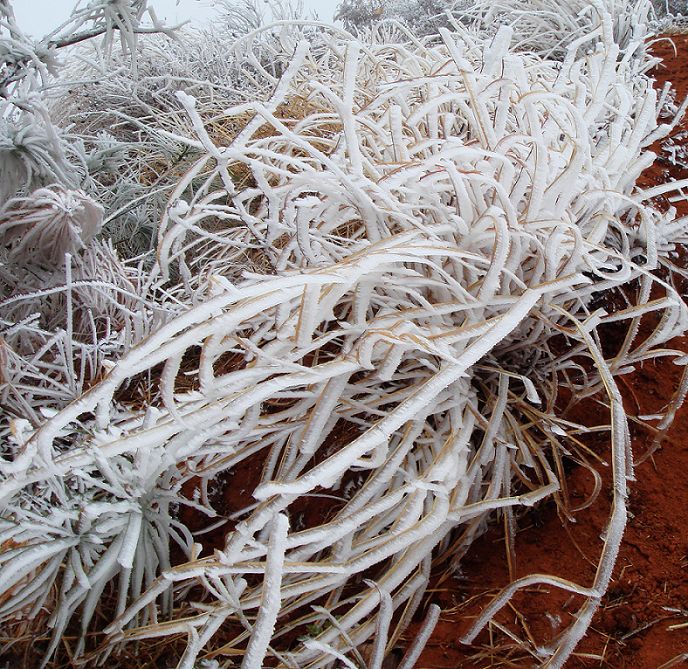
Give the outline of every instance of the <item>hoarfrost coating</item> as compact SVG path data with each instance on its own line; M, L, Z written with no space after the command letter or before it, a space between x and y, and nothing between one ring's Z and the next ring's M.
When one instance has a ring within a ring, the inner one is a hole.
M686 357L664 345L687 328L687 308L672 285L652 273L686 236L686 222L648 200L681 183L642 191L635 181L655 157L647 147L668 135L675 120L658 121L669 91L656 91L646 73L654 62L644 51L650 3L596 2L585 8L548 0L525 22L523 2L514 0L444 17L437 33L418 38L404 24L382 21L354 36L339 28L286 15L269 26L229 10L230 54L220 32L177 36L158 23L153 37L140 21L147 4L138 2L117 18L108 2L78 10L64 30L95 20L97 54L65 66L71 94L51 99L52 75L34 44L11 68L4 142L19 178L4 183L2 267L0 400L8 417L0 459L0 615L7 626L23 619L53 630L43 662L49 662L72 618L81 619L75 653L101 659L131 640L185 634L188 642L176 661L191 668L208 647L243 648L243 667L259 667L269 654L284 668L360 664L358 648L383 630L393 645L422 602L433 555L457 561L498 509L511 525L515 509L554 494L560 487L557 464L574 427L556 412L561 391L580 399L603 391L612 408L609 428L614 467L613 507L595 582L580 585L544 574L516 582L496 599L468 638L521 586L545 582L585 596L576 623L549 648L548 667L561 667L581 637L609 581L625 523L631 440L614 376L655 355ZM247 505L228 514L214 508L209 485L243 466L261 473L246 483ZM288 520L299 501L325 494L338 498L332 513L303 528ZM594 307L600 293L638 281L637 302L615 314ZM605 359L598 336L600 325L627 320L630 332L613 358ZM184 507L224 532L218 544L187 526ZM112 231L144 223L143 248L114 244ZM543 52L523 38L534 23L549 27ZM410 665L440 612L432 607L419 642L408 651ZM652 333L639 337L640 319L652 311L661 315ZM685 378L667 410L664 430L688 388ZM102 109L93 106L93 66L99 67ZM115 23L129 68L116 68ZM57 227L70 233L60 248L50 243ZM112 588L116 600L98 612L99 597ZM203 60L204 48L221 49L223 59ZM14 26L7 1L0 2L7 25ZM379 665L384 648L377 644L371 658ZM373 568L375 581L354 579ZM205 79L194 76L196 53Z

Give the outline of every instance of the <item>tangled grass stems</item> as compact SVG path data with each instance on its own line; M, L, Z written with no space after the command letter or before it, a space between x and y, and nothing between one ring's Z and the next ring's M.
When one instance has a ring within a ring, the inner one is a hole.
M208 119L206 103L180 90L174 118L166 116L156 135L187 151L160 220L153 268L119 262L112 250L93 242L67 266L64 283L4 299L9 333L46 337L26 363L13 344L3 346L3 398L14 415L1 461L0 616L8 622L49 609L53 633L44 664L77 614L81 618L74 653L100 664L125 643L150 638L187 636L177 667L188 669L222 636L214 657L242 654L242 666L320 667L361 664L360 649L377 634L370 661L376 667L416 613L429 580L432 555L456 550L455 563L496 512L508 514L562 491L562 456L584 430L561 419L556 404L563 391L580 398L602 391L609 397L614 502L594 582L585 586L544 574L516 581L497 597L464 640L469 642L520 586L544 582L585 597L576 621L546 648L532 648L550 669L561 667L581 637L606 589L625 525L625 501L632 468L628 427L615 377L648 358L681 355L664 344L687 328L688 311L673 285L652 273L684 237L688 221L654 208L635 180L653 158L646 148L672 128L657 121L662 102L647 76L641 29L623 31L601 2L579 18L592 20L556 55L523 49L516 20L488 35L478 22L453 20L435 36L410 39L408 28L387 23L359 36L287 20L249 30L234 46L262 97L232 102ZM181 506L217 522L209 485L257 457L263 466L240 513L224 518L224 539L214 546L184 524ZM341 499L334 514L297 525L298 501L325 493ZM611 314L595 306L596 296L638 281L636 302ZM68 314L61 330L32 320L30 305L55 297ZM77 349L96 356L90 378L52 395L78 358ZM629 326L619 350L605 359L600 326L621 322ZM96 247L114 270L108 286L94 283L88 256ZM142 405L128 400L125 390L144 374L157 381ZM107 337L94 325L93 344L74 346L80 322L99 314ZM98 596L111 586L119 593L105 625L95 618ZM33 388L29 420L21 418L20 383ZM658 317L649 334L640 336L640 321L653 313ZM666 420L685 397L685 382L675 395ZM82 309L97 291L97 309ZM101 643L86 643L96 627ZM106 356L98 347L113 334ZM428 630L439 613L431 607Z

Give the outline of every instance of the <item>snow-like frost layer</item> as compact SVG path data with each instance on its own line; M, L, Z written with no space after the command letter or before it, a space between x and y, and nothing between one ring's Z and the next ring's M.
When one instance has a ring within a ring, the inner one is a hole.
M624 526L629 439L613 374L633 366L686 327L688 315L679 294L650 273L685 235L685 222L651 207L634 182L653 157L645 148L670 130L656 123L661 102L646 76L641 33L626 32L619 46L610 16L600 12L598 21L557 60L513 48L514 28L505 25L492 37L456 24L425 40L411 40L405 30L386 23L361 38L285 21L239 39L234 51L247 57L247 76L273 78L253 55L265 39L276 39L287 63L268 100L237 105L216 115L212 122L244 120L242 129L224 144L212 135L193 95L176 96L189 119L189 135L164 132L198 156L179 180L160 225L152 281L179 279L175 295L187 294L182 309L107 364L107 373L69 404L32 425L15 422L11 454L0 460L2 510L0 616L39 615L55 583L61 595L53 606L54 647L70 619L82 606L82 643L97 600L110 580L118 578L119 598L107 632L111 641L186 632L189 644L180 666L189 667L228 619L253 630L243 666L258 667L293 623L274 626L297 610L318 635L278 658L283 666L326 667L385 628L393 637L410 621L428 582L431 551L452 555L454 566L497 508L512 522L514 507L532 504L559 489L554 463L571 426L554 413L560 386L580 397L605 389L613 406L614 508L595 584L577 585L543 575L537 579L587 596L578 621L553 650L551 667L560 667L580 636L606 586ZM251 458L263 469L243 512L234 514L222 549L209 556L172 510L178 502L213 517L207 484ZM340 496L332 516L302 529L287 519L297 499ZM639 304L611 316L594 306L599 293L639 279ZM631 333L613 359L603 359L596 333L600 323L629 320ZM152 371L158 388L137 404L123 390ZM663 313L657 328L644 341L636 341L640 316L654 309ZM194 584L205 589L207 599L195 610L174 599ZM169 565L169 537L186 551L187 564ZM344 595L343 585L374 567L378 576ZM518 584L497 599L491 612L505 602ZM400 612L393 631L390 610Z

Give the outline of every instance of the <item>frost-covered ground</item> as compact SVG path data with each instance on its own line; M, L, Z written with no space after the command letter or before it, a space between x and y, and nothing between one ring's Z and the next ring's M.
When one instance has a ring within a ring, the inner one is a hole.
M177 666L190 668L214 650L220 666L326 667L336 664L377 668L421 605L434 555L451 547L457 569L464 552L498 514L513 529L518 509L560 493L562 454L576 451L579 426L561 418L561 398L601 395L610 405L609 443L613 453L613 506L594 582L576 583L541 574L517 581L497 597L463 641L468 644L516 589L541 582L583 596L574 625L536 653L548 667L561 667L584 633L609 581L624 529L632 461L628 426L615 376L650 358L686 358L664 344L687 328L688 311L673 285L654 273L686 238L686 220L653 205L653 199L686 186L680 182L640 189L636 179L656 158L647 148L666 137L684 110L647 75L654 62L644 46L655 24L650 2L465 2L431 20L401 22L348 18L347 29L305 19L275 5L269 25L252 5L228 6L223 19L204 32L179 32L157 23L144 2L101 1L79 6L68 23L39 43L22 35L7 0L0 0L3 110L0 131L0 300L0 433L0 610L9 654L33 634L48 632L38 650L45 665L75 655L89 665L123 656L134 640L167 638ZM239 510L222 508L213 489L260 463ZM624 322L629 333L613 357L604 358L599 327ZM400 666L410 669L440 612L430 606L425 625ZM688 389L686 374L657 426L661 437ZM625 288L629 306L606 312L604 295ZM320 516L296 523L297 509L333 502ZM660 315L650 335L639 337L640 318L653 311Z

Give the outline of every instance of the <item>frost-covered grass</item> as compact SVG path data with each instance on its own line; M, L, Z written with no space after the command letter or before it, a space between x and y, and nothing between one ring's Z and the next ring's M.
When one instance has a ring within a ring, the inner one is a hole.
M0 400L8 418L0 466L0 618L8 630L27 624L53 630L46 663L68 630L79 639L70 649L94 664L131 640L186 635L187 646L177 666L191 669L209 648L240 656L246 669L270 662L284 667L379 666L421 604L434 555L453 553L453 567L490 519L502 513L512 531L517 512L561 491L561 460L585 429L562 418L562 396L605 396L610 406L609 438L613 465L613 507L593 583L578 584L545 574L519 580L497 597L464 640L468 643L518 588L542 582L583 596L575 623L544 648L531 649L553 668L561 667L585 631L609 582L626 521L625 499L633 465L627 420L614 376L651 357L684 357L664 345L687 328L688 311L673 286L652 273L686 236L686 221L653 207L651 199L682 184L639 190L635 180L655 158L646 148L671 130L656 120L665 101L646 74L651 62L643 47L649 4L596 3L579 16L552 0L536 4L526 26L523 2L492 4L502 26L494 33L473 17L448 18L437 34L417 39L405 26L387 22L354 36L340 29L289 19L263 27L247 26L232 47L232 87L217 105L220 83L189 83L189 66L179 78L186 88L171 95L160 69L139 60L135 74L114 73L103 88L108 107L79 116L75 106L92 84L73 85L73 99L44 106L77 122L54 141L86 158L113 115L126 122L106 138L125 173L119 182L107 161L66 162L83 183L8 195L2 220L3 271L9 282L1 303ZM94 227L117 218L125 200L113 195L122 184L149 206L155 257L121 259L107 242L90 240ZM230 520L211 505L209 487L247 462L261 462L260 480ZM225 545L211 553L183 522L182 505L226 528ZM337 511L301 528L289 512L304 497L320 505L324 495L338 497ZM607 290L640 286L627 309L610 314L595 306ZM629 331L619 351L605 360L599 326L624 321ZM549 20L560 9L544 52L522 38ZM424 629L402 665L409 669L440 612L431 606ZM655 311L654 331L639 339L640 318ZM163 170L151 177L144 156L159 155ZM116 93L136 87L139 80L145 101ZM571 15L580 26L562 38ZM368 659L359 650L376 637Z

